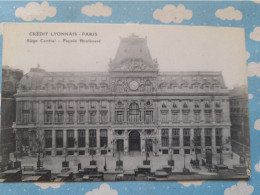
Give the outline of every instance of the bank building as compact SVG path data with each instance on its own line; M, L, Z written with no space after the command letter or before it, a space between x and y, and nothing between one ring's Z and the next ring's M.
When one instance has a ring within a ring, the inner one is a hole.
M230 143L226 142L230 136L229 92L226 86L221 72L201 72L197 71L179 72L160 72L157 60L151 57L147 43L147 38L143 38L133 35L121 39L114 59L109 62L107 72L48 72L38 67L30 70L20 81L16 97L16 120L12 126L16 136L16 148L17 152L33 155L40 149L47 155L57 156L62 155L87 155L94 154L98 155L105 154L110 155L120 152L126 155L138 153L145 154L147 150L151 155L178 154L192 154L197 153L205 154L207 150L215 154L223 152L229 153L231 149ZM225 151L222 150L225 143ZM169 65L174 66L170 61Z

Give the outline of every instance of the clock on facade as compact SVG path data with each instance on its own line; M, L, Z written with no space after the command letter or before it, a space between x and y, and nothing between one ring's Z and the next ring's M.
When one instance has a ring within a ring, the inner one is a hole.
M129 84L130 89L133 90L137 90L139 86L139 83L136 81L131 81Z

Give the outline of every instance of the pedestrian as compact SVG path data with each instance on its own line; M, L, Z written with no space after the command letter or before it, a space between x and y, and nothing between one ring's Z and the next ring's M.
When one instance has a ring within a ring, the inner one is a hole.
M78 172L81 168L81 163L78 163Z

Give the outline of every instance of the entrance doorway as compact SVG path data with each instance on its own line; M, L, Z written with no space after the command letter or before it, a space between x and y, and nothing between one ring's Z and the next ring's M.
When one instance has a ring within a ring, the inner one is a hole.
M140 151L140 133L136 130L132 130L129 134L129 151Z
M120 151L124 151L124 140L122 139L117 139L117 151L119 152Z

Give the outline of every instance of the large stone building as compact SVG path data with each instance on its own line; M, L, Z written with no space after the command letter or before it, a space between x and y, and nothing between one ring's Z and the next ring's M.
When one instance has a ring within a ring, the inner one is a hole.
M231 124L232 124L231 128L232 148L234 152L238 154L243 155L245 154L250 155L250 142L249 123L249 119L248 100L248 96L247 87L245 86L240 86L236 87L230 91L230 112Z
M23 76L23 72L21 70L13 69L7 66L3 66L2 69L2 102L1 109L2 113L1 122L1 137L0 144L1 164L1 168L4 169L8 166L10 159L9 153L10 155L10 153L15 151L15 139L13 129L12 127L13 123L16 119L16 108L16 102L14 96L17 92L17 87L18 83L22 77Z
M69 155L86 155L94 153L101 154L111 154L115 151L121 151L126 154L136 151L143 153L148 150L155 155L167 154L172 151L176 154L193 154L195 147L197 152L205 154L206 150L210 150L214 153L222 152L224 143L226 152L231 151L231 144L225 142L230 136L229 92L225 84L221 72L159 72L157 60L152 59L147 44L147 39L133 35L126 38L121 38L118 50L114 59L110 61L107 72L48 72L39 68L34 68L22 78L16 98L17 105L16 112L16 121L13 127L17 136L17 151L32 154L36 152L38 147L44 150L46 155L61 155L65 152ZM170 61L169 66L175 66Z

